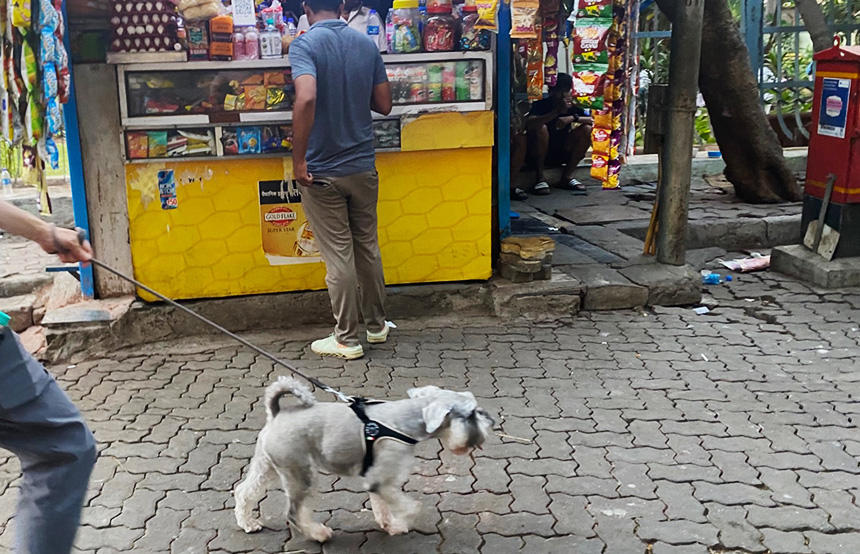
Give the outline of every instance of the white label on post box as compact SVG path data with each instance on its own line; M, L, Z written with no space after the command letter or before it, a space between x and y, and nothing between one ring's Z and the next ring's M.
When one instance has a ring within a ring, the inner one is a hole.
M851 79L823 78L821 93L821 102L817 134L839 138L845 137L849 104Z

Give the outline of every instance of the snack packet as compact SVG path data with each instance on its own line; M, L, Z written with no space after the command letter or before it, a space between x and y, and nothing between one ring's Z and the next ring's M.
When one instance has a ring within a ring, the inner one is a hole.
M573 75L573 95L577 103L580 107L600 110L604 105L603 93L604 85L604 74L607 66L598 64L589 64L591 65L576 66Z
M526 55L527 89L527 93L529 100L538 100L542 98L543 94L543 65L542 42L538 39L524 41L526 44Z
M607 179L609 175L609 156L604 154L592 153L592 164L590 172L591 177L603 181Z
M478 13L478 18L473 28L477 30L485 29L498 34L498 20L497 16L498 10L498 0L477 0L475 3Z
M609 60L609 51L607 45L607 38L611 24L611 20L601 19L582 19L576 21L574 28L574 36L573 63L577 65L581 64L596 63L607 64Z
M539 39L537 20L539 5L538 0L512 0L511 13L511 30L510 34L511 38Z
M577 15L577 20L588 18L611 18L613 14L612 0L578 0Z
M543 40L546 45L546 52L544 62L544 80L546 85L551 87L556 84L558 69L559 27L559 21L557 17L545 17L543 21Z

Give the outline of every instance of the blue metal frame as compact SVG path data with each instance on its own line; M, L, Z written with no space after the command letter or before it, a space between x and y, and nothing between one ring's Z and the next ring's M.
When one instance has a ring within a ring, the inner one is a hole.
M69 65L70 81L69 100L63 109L66 141L75 225L83 229L89 234L89 225L87 204L78 121L77 106L74 82L74 73L71 61ZM86 267L80 266L80 280L82 294L88 298L94 298L94 277L92 265ZM71 58L69 19L67 15L66 0L62 6L64 26L65 25L63 41L65 47Z
M762 0L744 0L742 23L742 31L748 51L753 72L758 82L762 81L763 61L763 4Z
M511 21L510 4L505 2L500 2L498 14L499 32L497 37L496 68L497 123L496 133L498 200L498 221L500 237L503 238L511 233L510 220L511 204L510 200L511 178L510 160L511 152L510 130L511 126L511 43L510 35Z

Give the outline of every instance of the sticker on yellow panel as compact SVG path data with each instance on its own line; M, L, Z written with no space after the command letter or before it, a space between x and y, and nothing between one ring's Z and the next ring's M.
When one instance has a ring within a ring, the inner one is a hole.
M295 181L259 181L260 219L263 251L270 265L285 265L321 262L320 253L301 204L301 196Z

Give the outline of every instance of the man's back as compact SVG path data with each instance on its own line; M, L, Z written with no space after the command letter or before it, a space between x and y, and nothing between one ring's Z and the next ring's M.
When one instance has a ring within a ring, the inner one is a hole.
M387 80L382 59L373 43L360 33L350 28L341 20L332 19L318 22L291 44L289 55L294 79L302 75L313 75L316 80L316 103L314 121L308 145L307 160L309 173L321 176L340 176L373 170L375 163L371 109L371 98L374 86Z

